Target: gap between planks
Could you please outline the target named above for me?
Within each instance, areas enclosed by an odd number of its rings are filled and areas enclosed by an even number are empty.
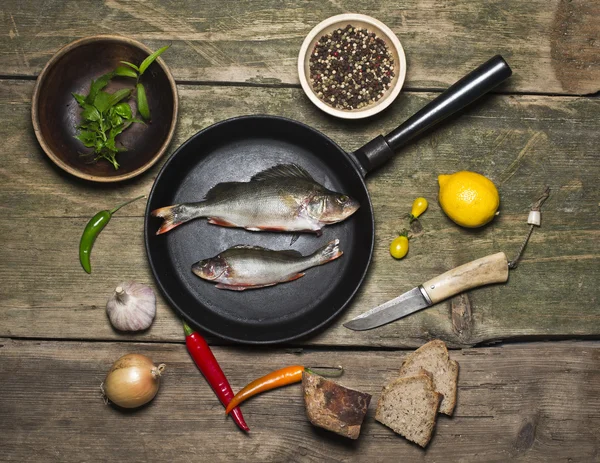
[[[324,344],[310,345],[289,343],[266,345],[238,344],[224,341],[209,336],[205,336],[209,345],[213,347],[243,349],[251,350],[255,353],[279,350],[292,354],[315,353],[332,351],[341,352],[413,352],[417,347],[403,346],[394,347],[383,345],[379,346],[371,345],[346,345]],[[507,346],[532,346],[536,344],[545,345],[565,345],[574,344],[579,346],[588,345],[593,348],[600,339],[600,335],[563,336],[559,335],[546,337],[537,335],[515,337],[511,339],[507,338],[500,340],[488,340],[478,343],[468,344],[458,347],[447,344],[448,350],[459,351],[477,349],[488,349],[501,348]],[[154,346],[162,344],[167,345],[185,345],[185,339],[177,340],[160,340],[128,338],[124,339],[106,338],[77,338],[9,336],[0,336],[0,346],[3,347],[1,343],[6,341],[29,342],[43,342],[84,343],[88,344],[93,343],[105,344],[116,343]]]
[[[176,85],[187,86],[204,86],[227,87],[273,88],[276,89],[301,89],[301,84],[277,83],[267,83],[247,82],[225,81],[179,80],[175,80]],[[561,98],[578,98],[582,97],[595,98],[600,97],[600,91],[591,93],[584,93],[580,94],[576,93],[536,92],[491,90],[489,94],[501,95],[508,96],[512,95],[525,96],[543,96]],[[443,93],[448,88],[432,87],[422,87],[416,88],[408,86],[402,88],[402,93]],[[0,74],[0,81],[8,81],[12,80],[19,81],[36,81],[38,76],[18,75],[4,75]]]

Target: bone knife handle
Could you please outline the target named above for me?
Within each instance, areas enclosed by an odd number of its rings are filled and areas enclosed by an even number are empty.
[[[507,258],[503,252],[499,252],[470,262],[457,267],[442,274],[422,284],[422,286],[433,304],[470,289],[489,284],[506,282],[508,279],[508,274],[509,270]]]

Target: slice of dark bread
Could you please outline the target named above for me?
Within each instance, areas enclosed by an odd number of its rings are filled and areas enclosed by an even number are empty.
[[[422,373],[415,376],[396,379],[384,387],[377,406],[375,419],[411,441],[416,443],[422,447],[426,447],[430,440],[435,426],[439,405],[442,398],[434,389],[430,377]]]
[[[305,371],[302,378],[303,390],[307,416],[312,424],[334,432],[351,439],[357,439],[371,399],[371,395],[344,387],[322,377]]]
[[[456,361],[449,359],[447,348],[443,341],[439,340],[434,340],[422,346],[414,352],[407,356],[402,365],[400,371],[400,377],[407,377],[416,375],[423,369],[431,373],[432,375],[434,389],[444,396],[439,412],[452,416],[456,403],[459,366]]]

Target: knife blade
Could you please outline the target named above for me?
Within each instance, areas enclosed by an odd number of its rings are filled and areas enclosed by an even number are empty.
[[[395,298],[362,314],[348,322],[344,324],[344,327],[357,331],[369,330],[391,322],[432,305],[428,295],[425,291],[422,291],[422,287],[418,286]]]
[[[508,278],[508,261],[504,253],[499,252],[462,265],[437,276],[397,297],[366,312],[345,323],[344,327],[357,331],[373,329],[399,319],[470,289],[488,284],[506,282]]]

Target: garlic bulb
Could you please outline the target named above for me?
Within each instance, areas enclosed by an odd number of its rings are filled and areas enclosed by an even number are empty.
[[[117,287],[114,293],[108,301],[106,306],[106,310],[111,323],[116,329],[124,331],[137,331],[147,329],[152,323],[156,313],[156,300],[154,292],[150,287],[139,283],[131,282],[124,282]]]

